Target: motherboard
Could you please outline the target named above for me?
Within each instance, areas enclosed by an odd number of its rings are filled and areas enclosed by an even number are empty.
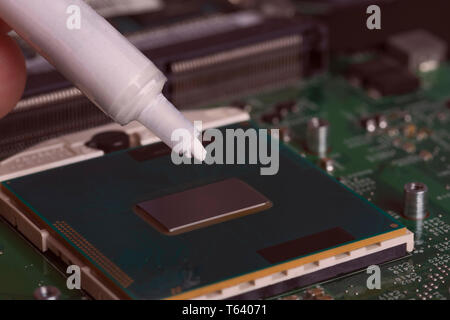
[[[355,89],[343,76],[333,75],[318,78],[305,85],[285,89],[265,95],[252,97],[247,100],[254,116],[263,126],[268,124],[263,121],[264,116],[274,111],[280,105],[296,104],[295,112],[290,112],[275,126],[281,128],[282,139],[302,154],[349,187],[393,216],[415,233],[415,249],[408,257],[382,265],[382,290],[368,290],[366,286],[367,273],[363,272],[322,283],[319,287],[309,288],[289,294],[281,299],[301,299],[311,297],[320,288],[319,292],[337,299],[448,299],[449,245],[448,233],[450,228],[448,213],[450,205],[449,162],[449,108],[447,104],[448,94],[444,89],[450,85],[449,66],[443,65],[437,70],[422,76],[421,80],[425,85],[424,89],[398,99],[372,100],[362,89]],[[310,117],[319,117],[328,120],[330,129],[329,152],[325,160],[310,154],[304,140],[307,124]],[[420,220],[412,220],[404,216],[404,185],[412,181],[425,183],[429,191],[427,218]],[[374,130],[366,127],[367,119],[382,118],[387,122],[385,127],[377,120]],[[424,131],[431,133],[423,136]]]

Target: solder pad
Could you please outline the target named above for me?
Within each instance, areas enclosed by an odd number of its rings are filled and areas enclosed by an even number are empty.
[[[240,283],[282,271],[287,267],[298,266],[405,234],[406,229],[384,212],[363,199],[283,145],[280,146],[279,172],[275,175],[260,175],[260,165],[174,165],[166,152],[160,152],[157,145],[130,150],[120,151],[102,157],[4,182],[3,186],[6,192],[27,209],[27,215],[57,237],[103,275],[108,285],[126,297],[136,299],[193,298]],[[179,234],[169,235],[162,233],[151,226],[134,211],[137,204],[228,179],[239,179],[272,202],[273,206],[259,213],[246,215]]]

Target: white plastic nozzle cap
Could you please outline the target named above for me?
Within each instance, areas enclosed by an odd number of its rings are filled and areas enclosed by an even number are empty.
[[[172,103],[165,98],[163,94],[159,94],[151,102],[140,114],[136,120],[148,128],[165,143],[176,152],[182,153],[188,157],[193,157],[201,162],[206,159],[206,151],[202,144],[198,139],[200,133],[194,128],[193,124],[189,121],[174,107]],[[190,139],[191,139],[190,143],[181,143],[177,140],[171,138],[176,130],[183,130],[184,133],[189,133]],[[182,148],[181,150],[174,150],[175,147]],[[164,118],[164,122],[160,120]],[[179,136],[175,134],[174,137]]]

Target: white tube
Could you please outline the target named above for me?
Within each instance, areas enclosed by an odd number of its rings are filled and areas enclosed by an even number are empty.
[[[174,143],[170,140],[173,130],[180,128],[186,129],[195,134],[192,124],[167,100],[161,94],[166,78],[147,57],[146,57],[102,17],[81,0],[0,0],[0,16],[26,41],[60,71],[65,77],[71,81],[94,103],[104,112],[117,122],[124,125],[133,120],[138,120],[172,148]],[[204,160],[205,150],[184,150],[186,154]],[[78,29],[76,24],[78,12],[80,25]]]

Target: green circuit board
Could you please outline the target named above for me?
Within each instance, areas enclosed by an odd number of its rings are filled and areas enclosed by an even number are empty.
[[[369,275],[365,270],[278,297],[288,299],[304,299],[309,297],[311,289],[317,287],[326,294],[336,299],[449,299],[450,245],[449,233],[450,227],[450,112],[447,102],[450,96],[450,65],[443,65],[439,70],[421,75],[422,89],[412,94],[398,97],[373,100],[361,89],[354,88],[342,76],[327,76],[315,79],[305,84],[250,98],[246,101],[251,108],[253,117],[263,126],[267,126],[260,118],[282,101],[295,101],[300,110],[289,114],[278,124],[268,126],[286,129],[288,143],[311,161],[318,163],[318,159],[306,151],[303,140],[306,122],[315,115],[327,119],[330,124],[330,150],[328,156],[332,160],[334,169],[330,174],[389,213],[415,233],[415,249],[409,257],[381,266],[381,290],[368,290],[366,284]],[[422,221],[413,221],[402,216],[404,184],[412,181],[425,183],[429,187],[428,207],[429,217]],[[375,115],[385,115],[389,124],[385,129],[367,132],[358,119]]]
[[[321,252],[405,228],[388,215],[351,192],[284,146],[280,147],[279,170],[275,175],[260,175],[260,165],[176,165],[171,162],[170,150],[161,143],[112,153],[98,158],[2,182],[8,194],[18,199],[59,235],[120,287],[127,296],[134,299],[163,299],[183,293],[188,295],[194,290],[249,273],[263,270]],[[178,234],[161,232],[136,212],[136,203],[145,211],[144,217],[159,211],[177,226],[179,219],[192,216],[200,211],[198,204],[206,206],[212,202],[220,202],[227,193],[227,203],[236,202],[238,208],[252,196],[253,192],[259,192],[271,205],[258,212]],[[168,195],[179,197],[175,210],[171,211],[160,202]],[[229,189],[216,194],[210,186],[226,182]],[[204,191],[196,195],[180,195],[202,186]],[[252,128],[244,123],[222,128],[223,132],[231,128]],[[249,186],[233,196],[230,189],[240,188],[242,184]],[[190,210],[186,204],[191,196],[197,204]],[[140,206],[150,200],[155,204],[148,209]],[[318,236],[316,240],[304,241],[310,235]],[[258,143],[263,139],[270,141],[275,138],[260,137]],[[335,208],[345,208],[337,216]],[[292,240],[303,243],[290,246]],[[35,185],[42,186],[36,191]]]
[[[50,286],[58,288],[61,292],[60,299],[81,299],[86,297],[80,290],[68,290],[66,284],[66,279],[63,272],[63,267],[57,266],[58,261],[42,255],[37,249],[32,246],[4,221],[4,220],[0,220],[0,300],[27,300],[34,299],[34,291],[42,286]]]
[[[422,85],[419,91],[406,95],[375,100],[369,97],[365,91],[351,86],[345,78],[338,74],[323,75],[277,90],[243,98],[242,102],[250,108],[253,119],[262,127],[281,128],[287,132],[286,143],[303,156],[320,165],[317,158],[306,151],[303,140],[306,122],[314,115],[329,120],[331,133],[328,158],[332,159],[334,170],[328,173],[393,216],[415,234],[415,249],[411,254],[401,259],[381,266],[381,290],[368,290],[366,284],[368,276],[365,270],[274,297],[278,299],[308,299],[312,288],[321,290],[324,294],[334,299],[450,299],[448,274],[450,270],[450,185],[450,110],[446,102],[450,97],[450,65],[444,64],[437,70],[420,76]],[[33,291],[42,283],[63,288],[65,280],[60,268],[51,263],[51,257],[44,257],[15,232],[0,221],[0,278],[9,276],[0,290],[0,298],[32,298]],[[404,184],[411,181],[422,182],[429,186],[428,205],[429,217],[422,221],[411,221],[402,216]],[[295,101],[298,110],[287,114],[279,124],[269,124],[261,121],[262,116],[274,109],[276,105],[288,101]],[[389,120],[386,129],[369,132],[360,124],[360,118],[382,114]],[[83,294],[77,291],[65,291],[61,298],[83,298]],[[17,266],[13,281],[10,272],[12,265]],[[18,279],[27,279],[18,283]]]

